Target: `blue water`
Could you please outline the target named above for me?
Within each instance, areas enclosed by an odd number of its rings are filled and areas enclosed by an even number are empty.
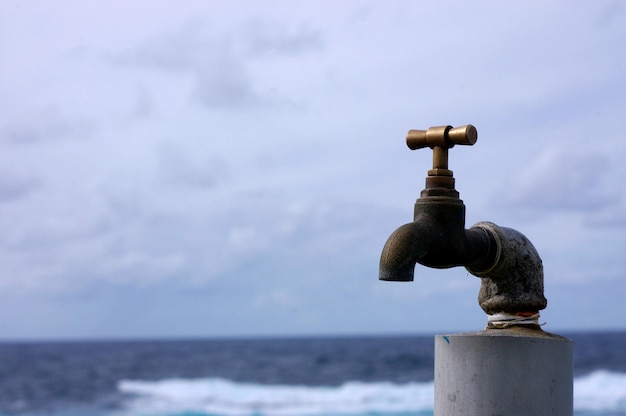
[[[433,414],[433,337],[408,337],[395,337],[145,341],[21,343],[0,343],[0,415],[117,416],[289,416],[312,415],[396,416]],[[626,332],[564,334],[575,341],[575,416],[607,416],[626,415]]]

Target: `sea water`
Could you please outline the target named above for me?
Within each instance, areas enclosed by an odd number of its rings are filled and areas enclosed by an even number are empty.
[[[132,341],[0,343],[0,415],[117,416],[278,416],[303,415],[338,416],[433,415],[433,371],[434,344],[432,336],[406,337],[353,337],[272,339]],[[574,340],[574,415],[601,416],[626,415],[626,332],[563,334]]]

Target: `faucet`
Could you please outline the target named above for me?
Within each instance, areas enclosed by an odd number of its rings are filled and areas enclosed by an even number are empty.
[[[414,271],[416,264],[439,269],[463,266],[472,274],[482,279],[478,298],[480,307],[490,316],[488,328],[505,327],[509,325],[529,325],[538,328],[538,311],[548,306],[543,293],[543,272],[542,261],[532,243],[520,232],[488,222],[480,222],[465,230],[465,207],[456,190],[453,173],[448,166],[448,151],[456,145],[475,145],[478,137],[476,128],[470,124],[462,127],[443,126],[431,127],[427,130],[409,130],[406,140],[409,149],[414,150],[429,147],[433,152],[433,168],[427,171],[426,184],[414,206],[414,221],[397,228],[387,240],[381,255],[379,273],[379,280],[408,282],[414,280]]]

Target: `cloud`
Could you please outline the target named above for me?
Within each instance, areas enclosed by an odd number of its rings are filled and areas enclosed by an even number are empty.
[[[552,282],[566,284],[565,276],[598,280],[602,276],[619,277],[626,220],[624,179],[623,100],[623,29],[608,7],[606,25],[596,23],[602,4],[579,8],[511,6],[495,2],[480,9],[464,4],[379,3],[371,7],[353,3],[314,3],[277,6],[194,1],[184,4],[151,6],[111,7],[110,3],[50,9],[42,30],[30,30],[42,14],[11,18],[7,48],[0,48],[11,82],[1,86],[0,154],[5,157],[0,185],[0,245],[5,273],[0,276],[2,300],[20,299],[0,323],[19,322],[12,334],[27,333],[29,323],[17,318],[28,314],[46,334],[72,336],[80,328],[90,335],[131,334],[149,325],[154,333],[173,334],[186,324],[191,334],[301,332],[311,329],[293,316],[314,316],[315,330],[411,331],[448,323],[465,327],[462,299],[480,314],[471,285],[478,291],[479,281],[459,268],[446,272],[420,267],[413,286],[376,281],[377,263],[385,240],[398,225],[411,220],[412,207],[432,158],[428,151],[410,153],[402,143],[407,129],[443,124],[475,124],[481,133],[478,147],[452,150],[450,161],[469,215],[521,230],[539,248]],[[94,324],[124,303],[136,326],[112,318],[101,331]],[[429,314],[406,314],[417,307],[438,312],[435,322]],[[37,317],[50,317],[44,326]]]
[[[507,197],[497,199],[498,203],[503,203],[512,210],[527,209],[531,210],[533,215],[547,214],[553,212],[597,212],[608,206],[612,206],[619,202],[619,196],[610,188],[611,170],[611,160],[607,155],[594,151],[584,153],[565,147],[548,147],[541,151],[532,163],[524,168],[523,172],[505,183],[506,192],[500,192]]]
[[[205,178],[187,170],[188,163],[180,163],[179,155],[173,158],[168,186],[151,189],[132,188],[126,191],[104,187],[88,191],[77,189],[70,200],[50,200],[46,206],[36,210],[24,210],[18,222],[2,221],[2,243],[6,268],[15,272],[2,277],[0,284],[6,294],[28,290],[34,293],[54,295],[83,292],[98,283],[119,287],[148,287],[174,281],[178,287],[238,288],[242,284],[249,295],[239,294],[250,302],[277,286],[284,291],[267,299],[278,297],[288,305],[288,293],[300,299],[321,280],[336,279],[346,284],[360,278],[362,252],[378,254],[383,238],[372,238],[372,233],[377,233],[384,217],[379,208],[344,201],[318,198],[298,199],[280,192],[249,192],[217,186],[211,181],[212,173]],[[170,188],[177,180],[184,189],[173,192]],[[209,186],[212,192],[197,192],[197,186]]]
[[[299,55],[318,49],[322,44],[320,34],[301,25],[292,28],[283,24],[273,24],[255,21],[236,32],[231,32],[217,36],[210,33],[198,22],[189,23],[176,32],[166,33],[148,39],[143,43],[122,52],[112,54],[109,58],[115,65],[130,66],[142,66],[161,71],[191,75],[193,82],[192,98],[208,108],[241,109],[276,104],[276,97],[270,94],[260,92],[256,87],[250,66],[254,61]]]
[[[157,151],[158,161],[158,175],[163,182],[172,186],[180,186],[194,188],[212,188],[218,185],[227,175],[227,165],[225,161],[217,157],[210,157],[197,161],[192,161],[182,148],[171,142],[163,142]]]
[[[20,114],[0,126],[0,139],[11,144],[27,145],[53,141],[70,139],[83,140],[90,137],[93,133],[95,128],[95,123],[91,120],[84,118],[66,116],[55,108],[50,107],[32,111],[27,111]]]
[[[31,176],[17,176],[9,172],[0,172],[0,203],[8,202],[18,200],[35,191],[42,186],[42,181],[38,178]]]
[[[300,298],[296,296],[288,290],[282,289],[275,289],[273,290],[259,293],[256,297],[254,303],[256,307],[273,309],[277,308],[290,310],[299,306],[303,302]]]
[[[298,24],[293,26],[289,26],[256,20],[246,25],[241,34],[247,52],[249,56],[259,57],[292,56],[303,54],[319,49],[323,46],[323,41],[319,32],[304,24]]]
[[[128,121],[134,121],[140,119],[145,119],[151,116],[154,112],[154,101],[152,95],[147,87],[144,83],[139,83],[136,88],[136,96],[134,104],[131,109],[127,117]]]
[[[586,219],[586,224],[592,227],[626,228],[626,202],[623,195],[618,204],[612,204],[608,207],[595,215],[591,216]]]

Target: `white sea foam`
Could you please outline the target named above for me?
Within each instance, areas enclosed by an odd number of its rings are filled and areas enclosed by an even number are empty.
[[[350,382],[337,387],[315,387],[237,383],[221,379],[199,379],[195,380],[169,379],[154,382],[136,381],[122,381],[118,387],[122,392],[130,394],[132,398],[127,402],[128,410],[139,410],[143,413],[152,414],[167,414],[189,412],[236,416],[243,415],[267,415],[272,416],[340,414],[356,414],[372,412],[389,413],[429,411],[432,407],[433,395],[433,383],[411,383],[399,385],[391,383],[372,383]]]
[[[157,381],[121,381],[118,389],[129,396],[125,406],[130,414],[155,415],[183,414],[187,413],[234,416],[257,415],[270,416],[344,415],[416,413],[432,414],[434,391],[433,382],[398,384],[385,382],[375,383],[350,382],[336,387],[315,387],[240,383],[222,379],[209,378],[205,379],[169,379]],[[597,371],[586,376],[577,378],[574,383],[574,405],[576,414],[626,414],[626,374]]]
[[[574,406],[576,410],[584,410],[596,412],[613,412],[610,414],[622,414],[626,415],[626,374],[620,373],[616,373],[603,370],[599,370],[582,377],[575,379],[574,386]]]

